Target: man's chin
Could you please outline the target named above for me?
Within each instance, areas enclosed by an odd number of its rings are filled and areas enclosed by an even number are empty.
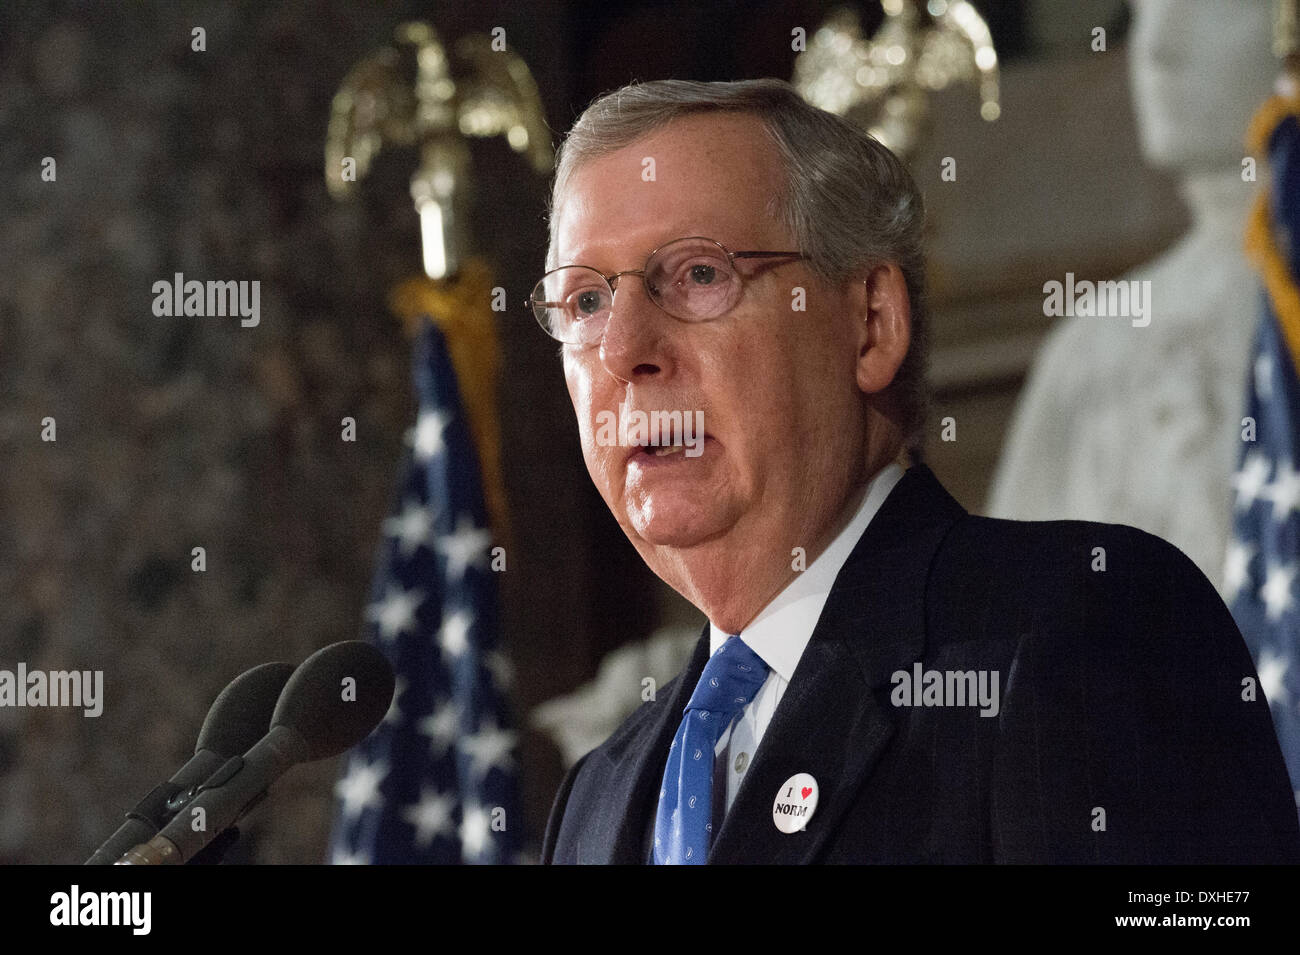
[[[704,542],[716,536],[721,530],[717,514],[712,511],[702,511],[695,502],[685,506],[659,505],[633,506],[628,508],[628,520],[637,537],[646,544],[659,547],[688,548]]]

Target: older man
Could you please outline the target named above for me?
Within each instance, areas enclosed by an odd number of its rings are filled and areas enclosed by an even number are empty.
[[[544,329],[559,341],[588,471],[612,513],[647,564],[709,619],[689,666],[571,771],[557,796],[542,853],[547,862],[1251,862],[1300,860],[1300,831],[1270,717],[1242,639],[1209,583],[1175,547],[1132,528],[1083,522],[1017,523],[969,516],[924,466],[899,463],[924,424],[920,193],[895,156],[844,121],[807,105],[783,82],[769,80],[732,83],[655,82],[626,87],[593,103],[566,137],[557,165],[547,272],[529,300]]]

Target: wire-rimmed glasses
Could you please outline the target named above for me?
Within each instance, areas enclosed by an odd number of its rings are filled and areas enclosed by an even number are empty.
[[[568,344],[591,345],[600,341],[609,317],[618,280],[625,274],[641,275],[649,298],[669,315],[686,322],[702,322],[721,317],[738,302],[745,282],[735,265],[735,259],[782,257],[798,260],[806,258],[801,252],[731,251],[710,238],[694,236],[674,240],[650,252],[643,269],[627,270],[606,275],[591,267],[579,265],[562,266],[546,273],[534,288],[527,302],[540,325],[553,339]]]

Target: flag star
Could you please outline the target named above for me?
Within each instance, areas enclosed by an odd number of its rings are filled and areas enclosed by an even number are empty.
[[[1231,479],[1232,486],[1236,492],[1236,509],[1249,509],[1254,503],[1267,481],[1271,466],[1266,456],[1259,451],[1252,451],[1246,455],[1241,468]]]
[[[494,650],[486,654],[484,663],[497,687],[502,690],[509,689],[513,683],[513,668],[508,657],[501,650]]]
[[[480,726],[477,732],[461,740],[458,746],[460,752],[469,758],[471,775],[477,775],[480,779],[486,776],[494,766],[506,770],[512,764],[511,751],[516,741],[516,734],[498,727],[491,720],[485,720]]]
[[[1273,502],[1273,520],[1283,520],[1293,511],[1300,507],[1300,473],[1293,468],[1290,460],[1279,464],[1274,480],[1259,492],[1259,498]]]
[[[404,502],[401,514],[387,518],[383,525],[383,530],[386,535],[397,539],[400,551],[403,556],[408,557],[417,551],[421,544],[427,544],[432,537],[433,515],[430,508],[412,499],[408,499]]]
[[[467,803],[464,810],[463,818],[460,828],[460,837],[464,855],[472,860],[482,857],[489,841],[491,821],[489,815],[481,806]]]
[[[403,809],[402,818],[416,829],[414,840],[422,848],[427,848],[436,836],[452,832],[452,815],[455,805],[455,800],[453,796],[441,794],[433,790],[422,787],[420,801]]]
[[[391,725],[400,725],[403,713],[399,699],[409,684],[405,677],[398,674],[395,678],[394,694],[388,710],[382,722]]]
[[[452,419],[451,414],[443,409],[425,410],[420,413],[411,439],[416,459],[423,462],[441,453],[445,448],[444,433]]]
[[[404,591],[390,583],[383,598],[371,604],[366,611],[366,620],[377,623],[381,640],[388,642],[401,633],[412,631],[415,624],[415,613],[424,596],[420,590]]]
[[[458,737],[459,733],[460,714],[455,702],[449,701],[421,720],[418,725],[418,733],[430,737],[432,747],[435,753],[441,753],[448,749]]]
[[[469,566],[485,566],[487,553],[491,540],[490,531],[477,527],[469,514],[460,514],[455,532],[444,536],[436,542],[437,549],[447,560],[447,577],[460,582]]]
[[[1265,603],[1267,620],[1274,623],[1281,618],[1283,614],[1293,606],[1294,602],[1291,597],[1291,586],[1297,572],[1297,564],[1292,563],[1284,565],[1271,565],[1267,567],[1265,581],[1259,590],[1260,599]]]
[[[469,647],[468,635],[475,619],[472,613],[464,609],[459,609],[444,617],[438,636],[440,646],[450,657],[459,658]]]
[[[387,765],[380,761],[368,765],[359,758],[354,757],[350,763],[347,774],[336,783],[334,792],[342,803],[342,811],[345,818],[351,820],[359,817],[367,808],[376,808],[382,805],[383,799],[380,793],[380,785],[389,772]]]
[[[371,865],[370,855],[364,851],[353,852],[343,847],[336,847],[331,854],[330,865]]]
[[[1259,397],[1266,401],[1272,397],[1273,387],[1273,363],[1272,356],[1267,353],[1260,353],[1256,359],[1254,365],[1254,388]]]
[[[1270,649],[1264,649],[1261,653],[1257,669],[1260,686],[1269,704],[1285,708],[1290,702],[1289,693],[1285,687],[1284,678],[1289,666],[1289,660],[1276,654]]]
[[[1249,565],[1257,551],[1256,546],[1234,539],[1229,545],[1225,562],[1223,589],[1226,604],[1233,604],[1249,578]]]

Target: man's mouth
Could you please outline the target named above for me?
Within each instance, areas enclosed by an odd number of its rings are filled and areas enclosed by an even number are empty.
[[[676,444],[675,445],[659,446],[648,446],[644,449],[644,453],[648,453],[655,457],[664,457],[672,454],[684,452],[684,445]]]
[[[690,442],[684,442],[679,436],[672,442],[635,444],[628,446],[626,450],[625,463],[630,464],[634,462],[639,464],[668,459],[689,459],[698,458],[704,454],[706,444],[713,440],[711,435],[705,434],[693,436]]]
[[[704,453],[706,441],[711,437],[704,428],[704,414],[703,410],[677,411],[630,409],[625,405],[620,405],[618,416],[606,410],[599,413],[596,420],[595,437],[598,444],[617,444],[624,449],[623,462],[628,466],[634,461],[641,465],[699,457]]]

